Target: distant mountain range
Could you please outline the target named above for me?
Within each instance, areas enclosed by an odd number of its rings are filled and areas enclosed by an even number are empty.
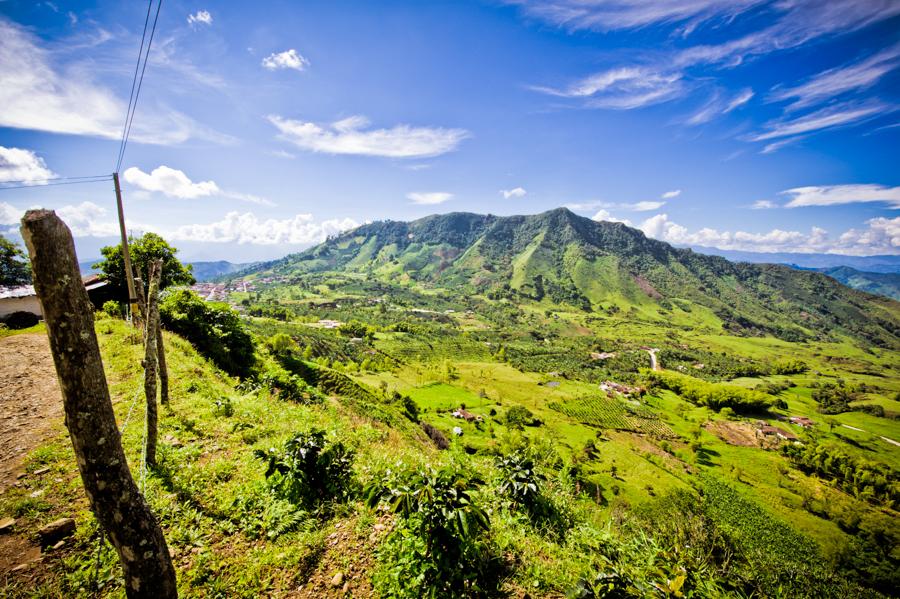
[[[482,294],[493,299],[548,301],[575,306],[587,311],[630,310],[638,317],[664,319],[675,311],[699,322],[718,322],[725,330],[744,335],[770,334],[794,341],[846,334],[885,346],[900,347],[900,303],[857,292],[820,273],[781,265],[738,262],[670,246],[621,223],[597,222],[562,208],[535,215],[503,217],[462,213],[435,215],[410,222],[383,221],[367,224],[337,236],[311,249],[244,271],[289,276],[332,271],[358,275],[387,284],[421,284],[457,293]]]
[[[725,257],[732,261],[739,262],[782,264],[809,269],[825,269],[844,266],[860,271],[874,273],[900,273],[900,255],[860,256],[851,256],[835,254],[779,253],[750,252],[730,250],[724,250],[712,247],[694,246],[694,250],[701,253]]]
[[[246,268],[254,266],[255,263],[233,263],[224,261],[208,261],[188,262],[193,268],[194,276],[198,282],[206,282],[225,275],[231,274]],[[101,260],[99,258],[94,260],[79,263],[80,270],[83,275],[99,272],[91,266]]]

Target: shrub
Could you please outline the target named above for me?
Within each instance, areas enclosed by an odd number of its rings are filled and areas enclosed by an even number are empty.
[[[508,426],[519,429],[530,423],[533,415],[525,406],[519,405],[510,407],[506,414],[506,422]]]
[[[188,290],[182,289],[165,294],[160,304],[160,313],[162,322],[165,327],[184,337],[194,345],[199,352],[228,373],[243,378],[250,374],[255,363],[255,357],[253,341],[236,312],[225,304],[207,303],[196,294]]]
[[[650,372],[649,377],[651,384],[673,391],[692,403],[709,407],[713,409],[731,408],[736,413],[751,413],[765,411],[775,403],[775,398],[760,391],[747,389],[732,385],[708,383],[686,375],[667,372]]]
[[[124,318],[124,313],[122,305],[118,302],[111,300],[105,301],[102,307],[102,311],[109,316],[115,318]]]
[[[366,492],[368,506],[373,507],[383,502],[394,513],[401,517],[399,524],[379,550],[380,567],[373,578],[373,583],[383,596],[402,597],[440,597],[477,596],[485,592],[490,582],[489,571],[491,564],[482,535],[490,526],[487,514],[475,502],[472,494],[482,482],[451,468],[439,470],[426,468],[409,474],[396,474],[385,484],[376,482]]]
[[[40,320],[38,316],[30,312],[18,311],[10,314],[3,319],[3,323],[10,329],[16,330],[28,328],[37,325]]]
[[[540,492],[539,483],[545,478],[536,472],[533,460],[527,457],[519,451],[510,455],[497,458],[496,465],[500,472],[500,480],[499,491],[517,504],[528,507],[536,505]]]
[[[352,465],[354,454],[340,442],[326,442],[325,433],[320,430],[313,430],[307,433],[298,433],[286,442],[282,450],[256,450],[253,455],[267,463],[265,475],[276,494],[296,505],[309,509],[317,508],[328,502],[343,502],[353,495]]]
[[[423,430],[429,437],[438,449],[445,450],[449,448],[450,444],[445,435],[438,429],[432,425],[424,421],[421,425]]]

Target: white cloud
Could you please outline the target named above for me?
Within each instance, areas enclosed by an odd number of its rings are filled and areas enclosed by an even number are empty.
[[[235,242],[241,244],[274,245],[280,244],[309,245],[324,241],[328,236],[357,227],[359,223],[349,218],[328,220],[316,222],[311,214],[298,214],[288,219],[260,219],[253,213],[228,212],[222,220],[213,223],[184,225],[169,233],[168,237],[174,240],[220,243]]]
[[[499,194],[503,195],[504,199],[517,198],[523,197],[528,193],[525,189],[521,187],[517,187],[507,190],[501,190]]]
[[[621,219],[613,216],[611,213],[604,209],[600,209],[596,214],[590,218],[595,221],[602,221],[622,223],[632,227],[632,222],[627,219]]]
[[[120,139],[126,106],[112,91],[93,82],[91,73],[96,70],[96,65],[87,62],[70,64],[64,67],[51,64],[56,55],[43,48],[38,38],[25,29],[0,17],[0,127],[36,130],[113,139]],[[130,138],[136,142],[160,144],[174,144],[197,138],[218,142],[226,141],[226,137],[201,126],[185,115],[169,109],[144,105],[141,111],[141,118],[137,118]]]
[[[793,119],[787,119],[771,122],[766,126],[768,130],[748,137],[748,141],[763,141],[815,132],[826,129],[858,123],[883,114],[892,108],[879,102],[868,102],[863,104],[855,103],[846,103],[827,107],[809,114]]]
[[[894,209],[900,209],[900,187],[891,187],[875,184],[851,184],[847,185],[817,186],[799,187],[780,192],[791,197],[790,201],[785,206],[789,208],[813,206],[827,206],[859,203],[884,202]]]
[[[769,200],[756,200],[750,208],[757,210],[762,209],[773,209],[778,207],[777,204]]]
[[[306,69],[310,64],[309,60],[302,56],[294,49],[290,49],[279,53],[273,53],[263,59],[261,63],[263,67],[269,70],[288,69],[302,71]]]
[[[282,138],[305,150],[333,154],[376,156],[396,158],[431,157],[452,151],[470,134],[461,129],[418,127],[399,125],[389,129],[366,129],[370,122],[363,116],[354,116],[325,125],[288,119],[273,115],[268,119],[280,132]]]
[[[99,237],[114,236],[119,234],[118,223],[114,220],[103,220],[108,214],[106,209],[91,202],[87,201],[77,205],[68,205],[55,210],[56,214],[66,223],[71,230],[74,237]]]
[[[677,190],[673,190],[665,192],[659,197],[664,200],[673,199],[682,194],[682,190],[678,189]]]
[[[193,14],[189,14],[187,21],[190,25],[201,24],[208,26],[212,24],[213,20],[212,16],[209,11],[205,10],[199,10]]]
[[[794,136],[767,144],[760,150],[759,154],[768,154],[776,152],[782,148],[802,141],[807,136]]]
[[[536,91],[559,97],[583,99],[586,107],[626,110],[639,108],[671,100],[684,95],[687,89],[682,79],[682,73],[657,71],[642,67],[622,67],[594,74],[578,81],[565,88],[538,86],[531,88]]]
[[[25,211],[17,208],[5,202],[0,202],[0,225],[17,225]]]
[[[654,1],[638,0],[619,0],[612,2],[605,0],[507,0],[513,4],[520,5],[528,15],[571,29],[588,29],[605,31],[636,28],[663,23],[671,24],[689,22],[685,29],[686,33],[704,21],[714,19],[728,20],[764,2],[766,0],[658,0]]]
[[[174,197],[182,199],[192,199],[220,194],[220,189],[214,181],[192,182],[183,171],[175,169],[163,165],[158,167],[148,174],[135,167],[128,168],[123,174],[125,181],[146,191],[159,192],[169,197]]]
[[[47,168],[45,161],[30,150],[0,146],[0,182],[21,181],[28,183],[33,183],[52,178],[56,176],[52,171]]]
[[[623,209],[635,211],[650,211],[658,209],[667,203],[663,201],[641,201],[631,204],[620,204],[619,207]]]
[[[729,102],[725,108],[724,112],[728,113],[747,103],[754,97],[754,93],[752,89],[746,88],[734,96]]]
[[[677,245],[714,247],[722,249],[763,252],[809,252],[861,255],[900,254],[900,218],[876,218],[868,220],[864,229],[851,229],[835,238],[822,228],[813,226],[809,233],[776,229],[760,233],[740,231],[725,231],[709,228],[691,231],[684,226],[669,220],[668,215],[663,213],[649,218],[638,227],[648,236]]]
[[[453,198],[453,194],[445,192],[409,192],[406,197],[414,204],[421,205],[435,205],[443,203]]]
[[[900,65],[900,43],[881,51],[865,59],[852,64],[824,71],[812,77],[801,85],[774,90],[769,99],[777,101],[795,99],[789,107],[790,110],[808,106],[848,92],[865,89],[875,84],[885,75]]]
[[[754,95],[753,90],[748,88],[741,91],[729,98],[725,97],[723,92],[716,90],[711,97],[701,108],[685,121],[687,125],[699,125],[709,122],[722,115],[727,114],[747,103]]]
[[[162,165],[147,174],[137,167],[128,168],[123,174],[125,181],[145,191],[161,193],[168,197],[183,199],[194,199],[202,197],[217,196],[264,205],[274,205],[268,200],[254,195],[222,190],[213,180],[194,182],[182,171]]]

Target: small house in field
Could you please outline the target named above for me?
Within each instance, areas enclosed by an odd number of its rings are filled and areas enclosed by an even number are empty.
[[[781,428],[763,423],[761,423],[757,431],[759,435],[770,439],[775,438],[783,441],[794,442],[799,441],[798,437],[792,433]]]
[[[460,408],[452,412],[452,417],[464,419],[467,422],[479,422],[483,421],[483,417],[475,415],[468,411],[463,408]]]
[[[816,423],[807,417],[803,416],[793,416],[788,420],[792,423],[803,428],[810,428]]]

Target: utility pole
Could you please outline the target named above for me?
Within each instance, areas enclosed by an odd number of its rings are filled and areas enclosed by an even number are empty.
[[[113,172],[113,178],[116,196],[120,232],[121,236],[123,253],[129,299],[132,315],[139,313],[138,300],[135,288],[134,278],[126,230],[121,190],[118,172]]]

